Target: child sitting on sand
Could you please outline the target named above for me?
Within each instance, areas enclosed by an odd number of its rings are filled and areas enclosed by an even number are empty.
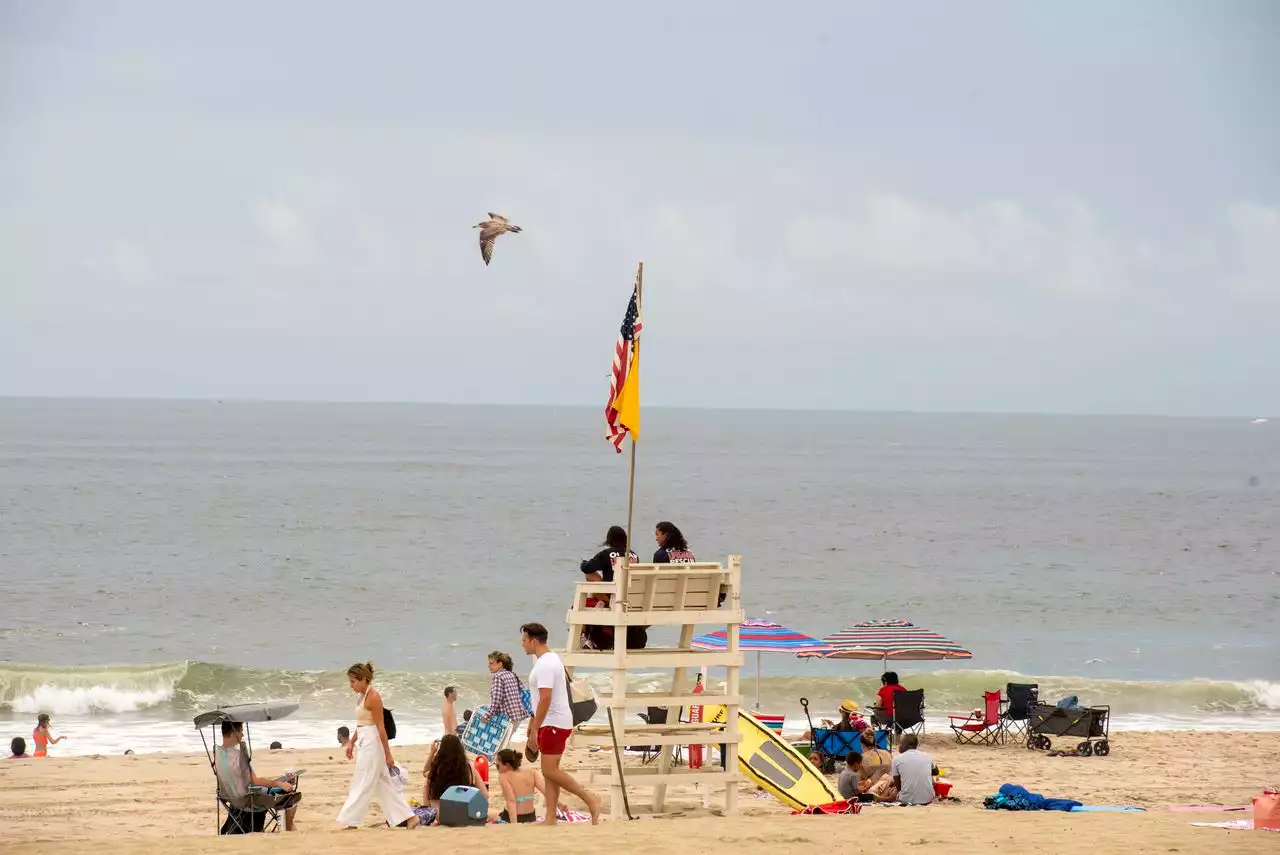
[[[537,793],[542,793],[545,799],[544,782],[540,773],[532,767],[522,767],[522,757],[517,751],[508,748],[497,752],[496,759],[500,776],[499,780],[506,806],[499,817],[504,822],[521,824],[537,822],[535,801]],[[514,809],[515,819],[510,815]]]
[[[839,793],[843,799],[856,800],[858,795],[864,791],[861,785],[862,777],[861,772],[862,754],[850,751],[847,755],[845,761],[845,768],[840,772],[837,784]]]

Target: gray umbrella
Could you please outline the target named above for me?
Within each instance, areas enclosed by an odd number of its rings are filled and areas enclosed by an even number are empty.
[[[223,706],[195,717],[194,723],[197,730],[226,721],[239,722],[264,722],[285,718],[297,710],[299,705],[295,702],[281,701],[263,702]]]

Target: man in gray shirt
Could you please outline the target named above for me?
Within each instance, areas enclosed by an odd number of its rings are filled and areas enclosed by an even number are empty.
[[[898,793],[898,802],[909,805],[926,805],[935,800],[933,780],[938,771],[929,755],[918,749],[918,736],[909,733],[902,736],[899,749],[900,753],[892,759],[891,771],[894,787]]]

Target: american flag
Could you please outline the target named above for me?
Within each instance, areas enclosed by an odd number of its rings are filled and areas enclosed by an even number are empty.
[[[613,405],[626,380],[630,367],[634,343],[642,331],[642,322],[639,316],[638,299],[638,290],[633,290],[615,347],[612,369],[610,391],[605,410],[607,426],[606,439],[613,444],[617,452],[621,454],[623,441],[629,430],[618,421],[618,412]]]

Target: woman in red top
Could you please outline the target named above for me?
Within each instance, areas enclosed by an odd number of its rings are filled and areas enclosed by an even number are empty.
[[[894,704],[894,692],[907,690],[899,682],[899,678],[896,672],[885,672],[881,677],[882,686],[877,693],[878,701],[873,707],[873,721],[878,724],[889,724],[893,722]]]

